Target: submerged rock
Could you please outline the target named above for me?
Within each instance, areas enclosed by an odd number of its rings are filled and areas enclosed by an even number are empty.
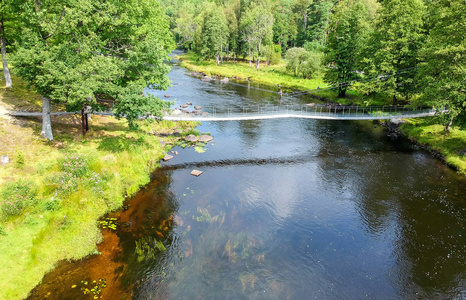
[[[208,142],[213,140],[213,137],[209,135],[201,135],[199,138],[199,142],[207,143]]]
[[[182,108],[186,108],[190,105],[186,104],[181,104],[180,107]]]
[[[167,94],[164,95],[165,98],[169,98],[171,96]]]
[[[191,134],[189,135],[184,138],[186,141],[193,142],[197,142],[198,140],[198,139],[195,135]]]

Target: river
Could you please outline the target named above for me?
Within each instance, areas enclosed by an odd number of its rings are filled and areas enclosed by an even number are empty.
[[[110,214],[118,220],[118,231],[103,230],[104,240],[98,249],[103,253],[72,263],[64,262],[45,277],[43,283],[34,290],[29,299],[92,299],[81,291],[96,281],[103,299],[460,299],[466,299],[466,180],[422,150],[402,139],[390,139],[383,128],[367,121],[340,121],[282,119],[255,121],[205,122],[198,128],[201,132],[209,132],[215,139],[206,146],[203,154],[191,148],[173,148],[180,153],[153,173],[151,183],[140,191],[121,211]],[[166,93],[178,105],[187,102],[206,107],[210,105],[259,105],[280,103],[277,95],[254,89],[217,82],[204,82],[187,74],[187,70],[174,66],[170,74],[173,84],[169,91],[150,91],[161,97]],[[303,98],[283,98],[283,104],[303,104],[314,100]],[[198,178],[189,174],[193,169],[204,171]],[[99,278],[106,281],[106,286],[98,283]]]

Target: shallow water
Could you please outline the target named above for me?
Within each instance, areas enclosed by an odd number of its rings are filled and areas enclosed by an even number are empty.
[[[104,241],[99,247],[102,255],[92,256],[78,262],[64,263],[44,278],[44,283],[33,291],[31,299],[89,299],[80,290],[82,280],[106,279],[107,285],[102,291],[103,299],[425,299],[462,299],[466,297],[466,180],[423,151],[400,139],[391,140],[381,127],[368,122],[281,119],[273,120],[233,122],[205,122],[198,128],[202,132],[210,132],[215,139],[207,145],[205,153],[197,153],[192,149],[174,148],[180,153],[152,174],[152,181],[121,211],[110,215],[118,218],[119,226],[116,232],[104,230]],[[167,94],[179,104],[188,102],[205,107],[210,105],[279,104],[277,95],[235,85],[203,82],[187,75],[184,69],[175,66],[170,74],[174,85],[167,91],[150,91],[159,96]],[[315,101],[303,98],[283,98],[282,103],[303,103]],[[204,172],[199,178],[189,175],[194,168]],[[166,251],[157,250],[156,243],[163,243]]]

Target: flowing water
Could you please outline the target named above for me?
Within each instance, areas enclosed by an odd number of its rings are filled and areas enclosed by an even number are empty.
[[[103,299],[455,299],[466,299],[466,180],[434,158],[402,139],[391,140],[382,128],[369,122],[282,119],[275,120],[228,122],[205,122],[198,128],[202,132],[209,132],[216,139],[207,145],[205,153],[196,153],[193,148],[173,148],[180,153],[153,173],[151,182],[121,211],[109,215],[118,219],[118,231],[103,230],[104,242],[98,247],[102,254],[71,263],[65,262],[45,277],[43,283],[32,292],[31,299],[91,299],[79,289],[84,286],[81,280],[91,281],[105,278],[107,286],[102,288]],[[236,85],[202,81],[186,74],[186,70],[174,66],[170,74],[174,85],[166,92],[150,91],[160,96],[168,94],[180,104],[187,102],[202,106],[279,104],[278,95]],[[284,104],[314,102],[304,97],[283,99]],[[189,174],[194,168],[204,172],[199,178]]]

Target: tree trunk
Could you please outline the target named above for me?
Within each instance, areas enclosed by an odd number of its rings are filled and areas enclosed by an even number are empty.
[[[397,99],[396,95],[393,95],[393,98],[392,105],[395,106],[397,105]]]
[[[53,140],[53,136],[51,123],[50,114],[50,99],[46,98],[47,97],[42,96],[42,119],[43,117],[42,125],[42,129],[41,136],[48,139],[49,140]]]
[[[220,63],[219,58],[219,53],[217,50],[216,55],[216,57],[215,57],[217,65],[218,67]]]
[[[221,45],[220,59],[222,64],[224,63],[223,58],[223,45]]]
[[[249,66],[251,67],[252,66],[251,59],[251,46],[249,43]]]
[[[0,20],[0,42],[1,52],[3,67],[3,71],[7,88],[12,88],[12,82],[9,69],[7,64],[6,53],[6,43],[4,29],[4,21],[2,17]]]
[[[257,54],[256,67],[256,69],[259,69],[260,67],[260,50],[261,44],[261,40],[260,38],[259,42]]]
[[[340,86],[339,89],[338,97],[340,98],[344,98],[346,95],[346,87]]]
[[[452,116],[450,120],[450,122],[445,125],[445,132],[450,132],[451,126],[453,125],[453,121],[454,117]]]

